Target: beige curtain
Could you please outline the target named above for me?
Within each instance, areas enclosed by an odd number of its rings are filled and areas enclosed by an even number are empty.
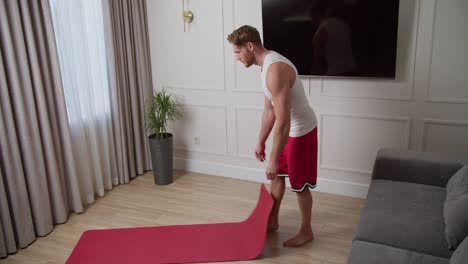
[[[108,12],[111,33],[108,37],[109,44],[113,47],[111,57],[115,62],[115,68],[111,69],[111,90],[113,94],[112,109],[112,120],[116,140],[115,144],[117,153],[119,177],[121,182],[128,182],[128,175],[134,176],[152,168],[149,154],[148,139],[144,130],[144,101],[152,92],[151,66],[149,48],[146,0],[106,0],[104,4],[104,13]]]
[[[48,0],[36,1],[23,0],[19,1],[0,0],[0,7],[0,174],[0,258],[27,246],[35,240],[36,236],[44,236],[53,230],[53,224],[66,222],[68,211],[82,212],[83,208],[79,191],[72,153],[66,108],[64,98]]]
[[[0,188],[0,258],[12,253],[31,244],[37,237],[46,235],[52,231],[54,224],[66,222],[68,211],[83,212],[83,206],[94,201],[94,195],[100,195],[93,184],[83,184],[84,175],[78,174],[83,164],[81,157],[83,152],[76,143],[76,132],[71,131],[68,118],[50,8],[48,0],[31,1],[27,0],[12,1],[0,0]],[[109,28],[107,39],[108,43],[109,73],[112,118],[109,124],[112,132],[110,139],[113,143],[108,149],[100,149],[116,157],[114,162],[110,162],[113,178],[116,173],[119,179],[112,184],[122,184],[151,168],[147,139],[144,129],[144,100],[151,92],[151,73],[145,0],[125,1],[103,0],[105,22]]]

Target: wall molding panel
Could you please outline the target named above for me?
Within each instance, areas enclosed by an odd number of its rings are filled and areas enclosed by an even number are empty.
[[[411,125],[411,117],[362,114],[336,113],[325,112],[320,115],[319,154],[319,166],[321,169],[336,170],[346,172],[357,173],[371,175],[371,167],[376,155],[370,155],[366,161],[355,162],[361,163],[361,167],[346,166],[338,164],[333,164],[331,159],[329,162],[323,160],[331,158],[328,156],[337,156],[347,151],[351,152],[346,156],[348,159],[356,155],[364,157],[364,153],[377,152],[380,147],[391,147],[405,150],[409,149],[409,145]],[[327,131],[327,119],[341,119],[339,123],[353,124],[357,127],[348,126],[348,130],[342,127],[335,127],[334,129],[341,129],[343,133],[336,133],[334,139],[328,141],[325,137],[333,131]],[[383,137],[377,137],[370,141],[371,134],[358,133],[362,131],[374,130],[371,132],[376,133],[375,129],[379,129],[378,125],[381,126],[381,131],[387,131],[391,128],[391,124],[396,124],[403,127],[404,132],[399,135],[397,133],[402,131],[395,125],[393,129],[394,135],[387,134]],[[365,152],[360,145],[355,145],[354,141],[367,144],[368,148]],[[329,149],[333,149],[334,154],[326,156],[325,147]],[[330,145],[324,146],[324,144],[334,144],[339,141],[335,147]],[[393,140],[386,140],[389,136],[394,136]],[[369,164],[368,166],[362,166],[363,162]],[[360,120],[360,124],[356,124],[356,120]],[[363,128],[364,124],[368,126],[367,129]],[[348,140],[353,142],[348,144]]]
[[[464,156],[468,156],[468,141],[466,141],[466,135],[468,135],[468,121],[445,120],[437,119],[423,119],[423,131],[421,139],[421,151],[443,151],[448,153],[453,154]],[[440,134],[440,129],[445,130],[445,133],[441,136],[442,138],[435,136],[435,138],[430,138],[431,132],[430,134],[431,125],[435,129],[439,128],[439,132]],[[457,136],[465,137],[464,141],[460,142],[457,140]],[[435,144],[435,149],[432,149],[429,147],[431,143]],[[430,143],[430,139],[434,140]],[[438,133],[435,130],[434,133]],[[438,138],[439,142],[436,141]]]
[[[255,160],[253,153],[247,154],[240,153],[240,148],[239,144],[242,139],[239,138],[240,133],[239,118],[239,111],[249,111],[262,115],[263,111],[263,108],[258,107],[242,106],[236,105],[235,107],[234,105],[234,110],[235,118],[234,116],[235,130],[235,135],[236,133],[235,140],[236,138],[235,143],[236,148],[235,155],[236,157],[246,159]],[[250,129],[249,132],[250,136],[252,136],[256,138],[258,137],[258,132],[257,134],[255,130]],[[256,145],[252,145],[252,147],[251,145],[252,151],[255,146]],[[261,123],[261,118],[260,120],[260,125]],[[248,128],[243,127],[246,129]]]
[[[212,113],[210,117],[202,118],[202,120],[206,122],[197,126],[193,125],[189,127],[195,129],[197,134],[185,133],[183,137],[187,142],[183,145],[174,141],[174,149],[177,150],[195,152],[199,153],[216,155],[226,157],[228,156],[227,131],[227,105],[203,104],[182,104],[184,109],[184,116],[188,113],[193,113],[193,109],[189,112],[187,108],[204,109],[208,109],[208,111]],[[210,119],[213,115],[216,117],[215,112],[219,112],[217,116],[219,120],[221,120],[222,124],[212,130],[205,130],[203,125],[213,125],[212,119]],[[179,127],[174,128],[176,134],[188,129],[180,126],[184,122],[176,122],[176,127],[179,123]],[[199,137],[199,143],[197,144],[191,141],[195,138],[193,137]],[[214,138],[219,138],[220,137],[225,139],[217,141],[211,142]],[[204,147],[206,141],[213,144],[210,146]],[[223,147],[219,150],[215,150],[216,147]],[[205,131],[209,135],[202,135]],[[218,137],[216,137],[216,133],[218,133]]]
[[[439,103],[462,104],[468,104],[468,92],[465,98],[445,96],[435,96],[431,95],[431,91],[438,88],[433,86],[434,85],[432,81],[433,71],[437,73],[441,72],[438,69],[434,70],[434,68],[438,68],[434,64],[434,59],[435,52],[434,48],[435,42],[438,38],[437,37],[436,31],[438,23],[443,23],[444,19],[448,19],[445,17],[441,17],[438,14],[438,10],[441,9],[440,5],[447,5],[456,3],[457,1],[446,1],[432,0],[432,4],[430,8],[432,9],[431,25],[430,29],[429,54],[427,71],[426,80],[427,85],[426,85],[424,102],[433,103]],[[456,25],[459,27],[452,30],[452,34],[459,36],[461,31],[466,30],[465,26],[460,25]],[[444,82],[444,84],[439,86],[441,89],[446,90],[447,86],[450,87],[451,82]],[[439,69],[445,69],[445,71],[451,67],[447,65],[447,61],[441,66],[439,66]],[[468,59],[467,53],[457,54],[460,56],[464,56]],[[460,87],[460,90],[466,89],[466,82],[464,86]],[[446,35],[439,38],[442,38],[445,42]],[[468,46],[468,38],[464,40]],[[459,57],[456,55],[450,55],[453,57]],[[431,0],[425,3],[430,4]],[[445,53],[452,50],[445,50]],[[448,31],[445,29],[444,33]],[[460,0],[457,2],[463,2]],[[468,72],[468,70],[465,74],[465,76]],[[467,35],[467,32],[464,33]],[[466,69],[466,63],[465,66]]]
[[[235,92],[261,94],[260,68],[254,65],[247,69],[241,63],[237,62],[234,54],[232,50],[231,46],[228,42],[227,49],[227,57],[232,68],[233,83],[232,90]],[[254,1],[250,0],[232,0],[231,11],[232,21],[230,21],[231,25],[226,33],[226,40],[227,35],[240,26],[247,24],[256,27],[259,31],[261,36],[263,35],[262,28],[262,22],[257,19],[257,14],[261,12],[261,1],[257,0]]]

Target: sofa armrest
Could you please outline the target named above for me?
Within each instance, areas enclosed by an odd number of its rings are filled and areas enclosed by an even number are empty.
[[[445,187],[450,177],[458,171],[467,162],[465,160],[444,154],[427,152],[407,151],[388,149],[381,149],[378,153],[374,165],[372,175],[372,179],[383,179],[416,183],[436,186]]]

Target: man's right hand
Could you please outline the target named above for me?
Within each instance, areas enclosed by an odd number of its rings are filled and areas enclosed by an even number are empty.
[[[265,161],[266,157],[265,152],[265,143],[258,143],[255,149],[255,153],[256,159],[260,161],[261,162]]]

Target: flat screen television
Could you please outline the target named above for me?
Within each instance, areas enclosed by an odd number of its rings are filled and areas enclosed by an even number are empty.
[[[267,49],[276,51],[286,57],[294,63],[300,75],[307,76],[354,77],[395,78],[396,66],[399,0],[274,0],[262,0],[263,43]]]

